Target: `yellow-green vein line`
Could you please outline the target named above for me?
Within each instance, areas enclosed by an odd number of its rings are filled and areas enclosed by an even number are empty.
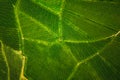
[[[6,65],[8,69],[8,80],[10,80],[10,70],[8,62],[5,54],[4,47],[2,42],[1,40],[1,45],[2,53],[6,63]]]
[[[87,59],[82,60],[79,62],[77,64],[74,68],[73,71],[67,79],[67,80],[71,80],[71,79],[74,75],[78,69],[78,67],[82,64],[83,64],[88,61],[92,59],[96,56],[100,54],[98,52],[94,54],[93,55],[86,58]]]
[[[34,3],[42,7],[48,11],[49,11],[55,15],[58,15],[59,13],[59,12],[52,9],[41,3],[36,3],[35,1],[31,1]]]
[[[79,62],[77,64],[74,68],[72,73],[68,76],[67,80],[71,80],[74,75],[76,72],[79,66],[84,63],[92,59],[96,56],[100,55],[100,54],[108,45],[112,43],[112,42],[117,36],[118,34],[119,36],[120,32],[119,30],[114,36],[112,40],[107,44],[100,50],[98,50],[100,51],[96,53],[91,56],[87,57],[86,59],[82,60]]]
[[[45,30],[51,34],[52,34],[56,35],[57,34],[52,31],[46,26],[32,17],[25,13],[21,11],[20,12],[20,13],[26,16],[31,19],[31,20],[37,24],[41,27],[45,29]]]
[[[16,3],[15,7],[14,5],[14,10],[15,16],[17,23],[19,34],[19,36],[20,40],[19,38],[20,43],[19,46],[23,53],[24,47],[23,49],[24,43],[23,39],[24,39],[22,31],[20,24],[18,12],[19,12],[18,9],[19,11],[19,7],[21,0],[18,0]]]
[[[62,29],[62,25],[63,27],[62,22],[62,20],[63,10],[65,6],[65,0],[62,0],[62,2],[59,14],[59,21],[58,26],[59,24],[58,28],[59,36],[59,41],[63,41],[62,36],[63,36],[62,32],[63,34]]]

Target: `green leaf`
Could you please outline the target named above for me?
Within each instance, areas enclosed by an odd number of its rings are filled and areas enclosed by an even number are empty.
[[[5,45],[9,46],[9,51],[6,47],[4,50],[8,54],[11,50],[14,52],[14,49],[18,51],[22,51],[22,54],[19,54],[19,57],[25,54],[26,60],[25,65],[22,64],[24,63],[23,59],[15,57],[20,63],[19,67],[17,67],[18,71],[17,70],[19,76],[20,72],[29,80],[120,80],[120,69],[119,71],[120,65],[120,35],[120,1],[116,0],[16,0],[6,1],[8,2],[2,1],[0,3],[2,12],[0,12],[0,39]],[[1,50],[2,57],[1,55],[1,61],[0,65],[5,65],[5,67],[1,67],[0,69],[5,71],[7,73],[1,73],[0,79],[3,76],[8,76],[8,69],[4,55],[3,51]],[[10,78],[12,80],[20,80],[14,73],[15,67],[11,66],[13,73],[11,73]],[[9,65],[14,59],[12,60],[8,60]],[[14,53],[13,53],[12,58],[16,54]],[[15,65],[19,65],[16,62]],[[19,70],[24,70],[24,72]],[[6,18],[9,17],[9,19]],[[5,6],[2,5],[7,5]],[[8,59],[10,58],[5,58]],[[25,70],[24,67],[25,66]]]
[[[11,2],[11,1],[6,0],[2,1],[4,0],[0,1],[0,11],[1,9],[0,14],[0,80],[20,80],[24,78],[23,74],[24,64],[24,56],[22,56],[22,53],[20,49],[21,43],[20,45],[19,36],[21,35],[18,35],[19,33],[17,25],[17,22],[15,17],[14,8]]]
[[[7,80],[21,80],[21,79],[23,76],[22,70],[24,65],[23,66],[24,61],[23,63],[24,58],[23,60],[24,57],[21,55],[21,52],[16,51],[6,46],[1,42],[0,43],[0,80],[4,80],[2,79]]]

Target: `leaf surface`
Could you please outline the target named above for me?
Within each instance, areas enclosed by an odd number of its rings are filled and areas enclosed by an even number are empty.
[[[12,2],[8,0],[1,0],[0,3],[0,80],[20,80],[24,78],[23,74],[24,62],[24,56],[22,56],[22,53],[20,48],[21,46],[21,44],[19,36],[20,36],[18,27],[17,26],[17,22],[15,14],[14,8],[12,3],[16,3],[15,2],[14,0]]]
[[[0,59],[0,80],[4,80],[2,79],[7,80],[21,80],[23,77],[24,79],[22,71],[24,64],[23,66],[24,61],[23,63],[24,58],[23,60],[24,57],[21,55],[21,52],[16,51],[8,47],[1,42],[0,43],[0,56],[1,54]]]
[[[120,6],[120,2],[117,0],[61,0],[49,0],[51,1],[45,0],[18,0],[15,4],[15,0],[11,0],[14,5],[14,14],[15,18],[15,22],[10,22],[12,23],[8,25],[11,25],[17,21],[17,25],[15,25],[14,29],[17,29],[15,33],[19,36],[12,36],[12,38],[18,38],[11,41],[19,43],[15,43],[23,53],[23,55],[25,55],[27,59],[26,61],[24,73],[25,77],[29,80],[119,80],[120,70],[119,71],[120,65],[120,53],[119,55],[120,49]],[[8,41],[6,37],[8,35],[3,36],[3,32],[1,32],[2,36],[2,40],[8,45],[13,48],[16,49],[16,47],[10,44],[11,42],[6,42]],[[6,30],[10,30],[5,28],[5,29],[1,27],[1,29]],[[3,63],[7,66],[4,60]],[[7,15],[11,17],[11,14]],[[9,31],[13,34],[11,30]],[[13,27],[9,27],[10,29]],[[1,18],[4,19],[4,17]],[[14,40],[19,40],[17,41]]]

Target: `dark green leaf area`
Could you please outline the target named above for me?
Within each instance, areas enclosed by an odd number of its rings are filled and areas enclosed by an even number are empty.
[[[50,46],[45,45],[41,43],[42,44],[37,44],[36,42],[26,41],[25,39],[25,51],[27,58],[28,58],[26,68],[28,69],[24,72],[28,73],[26,75],[28,78],[29,79],[33,80],[40,79],[48,80],[48,76],[49,78],[49,80],[64,80],[67,79],[67,78],[72,70],[76,63],[76,62],[70,54],[71,53],[66,52],[64,48],[59,44],[57,43]],[[59,76],[62,75],[64,76]],[[34,73],[35,72],[37,73]]]
[[[109,2],[99,1],[83,1],[73,0],[75,1],[70,0],[66,0],[66,4],[63,11],[63,33],[64,39],[69,40],[67,39],[78,40],[94,40],[104,38],[113,34],[119,31],[120,29],[120,6],[119,6],[120,4],[116,2],[112,2],[114,3],[107,1]],[[68,34],[70,34],[74,37],[72,37]]]
[[[52,31],[57,33],[58,29],[58,23],[59,19],[57,15],[55,15],[49,11],[45,9],[43,9],[45,8],[40,5],[36,4],[29,0],[23,0],[21,1],[20,10],[27,15],[31,16],[34,20],[35,18],[37,22],[40,23],[41,23],[50,28]]]
[[[14,8],[11,2],[9,1],[5,1],[7,0],[0,2],[0,41],[1,39],[3,43],[11,47],[12,48],[17,49],[15,50],[19,50],[19,32],[17,28],[17,22],[15,16]]]

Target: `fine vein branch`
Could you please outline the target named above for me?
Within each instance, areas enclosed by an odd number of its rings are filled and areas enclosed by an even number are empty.
[[[78,69],[79,66],[87,62],[97,56],[100,55],[101,52],[102,54],[102,52],[108,45],[112,43],[117,36],[118,34],[119,36],[120,31],[118,31],[114,36],[111,41],[107,44],[100,50],[98,50],[100,51],[92,55],[81,61],[77,63],[73,70],[73,71],[69,76],[67,79],[67,80],[71,80],[71,79],[74,75]],[[106,59],[103,60],[103,58],[100,58],[104,61]],[[106,63],[109,65],[111,64]],[[106,60],[105,62],[107,62]],[[99,56],[99,57],[100,57],[101,56]]]
[[[79,66],[87,62],[92,59],[98,55],[99,55],[99,52],[95,53],[94,55],[90,56],[83,60],[77,63],[77,64],[74,68],[72,73],[71,73],[67,79],[67,80],[71,80],[71,79],[74,75],[78,69]]]
[[[20,12],[20,13],[26,16],[31,20],[37,24],[41,27],[43,28],[50,33],[55,34],[55,33],[46,26],[40,22],[36,20],[36,19],[31,16],[30,16],[27,14],[21,11]]]

